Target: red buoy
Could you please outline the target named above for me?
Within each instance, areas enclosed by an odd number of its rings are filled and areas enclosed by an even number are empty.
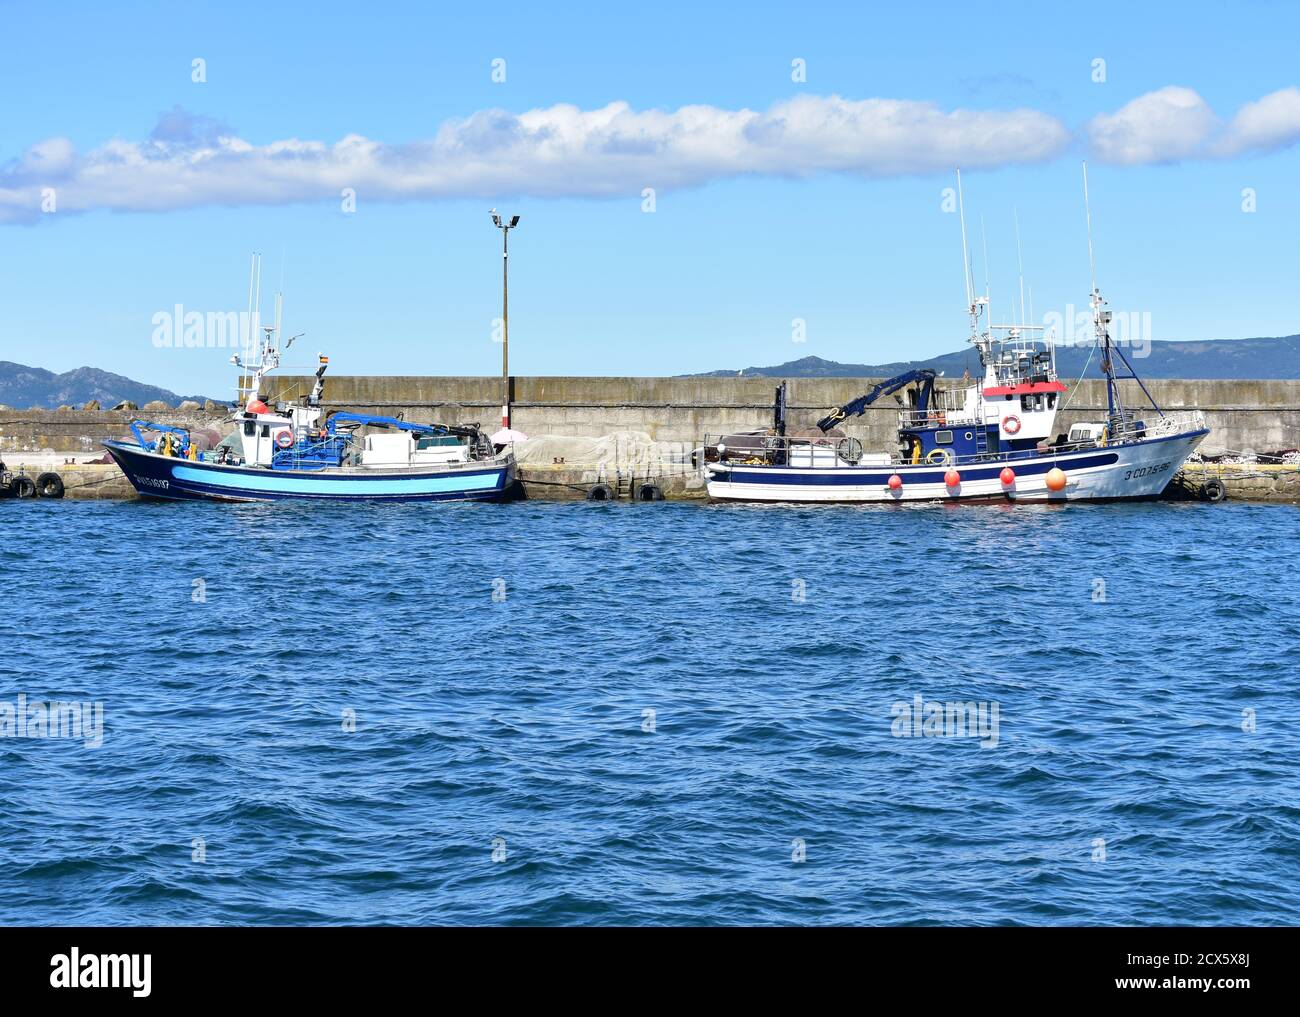
[[[258,414],[265,414],[269,412],[267,405],[261,399],[254,399],[247,404],[247,412]]]
[[[1004,467],[1000,473],[1000,481],[1003,486],[1011,486],[1015,480],[1015,472],[1009,467]]]
[[[888,487],[892,490],[896,491],[901,489],[903,485],[902,478],[896,474],[892,474],[888,481]]]
[[[955,488],[959,486],[961,482],[960,473],[954,469],[949,469],[945,475],[945,485],[949,488]]]

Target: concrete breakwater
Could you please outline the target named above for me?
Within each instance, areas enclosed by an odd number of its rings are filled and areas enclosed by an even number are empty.
[[[593,484],[607,483],[619,498],[634,498],[641,483],[653,482],[668,498],[703,498],[702,479],[686,463],[703,435],[765,427],[771,423],[773,393],[779,378],[663,378],[519,377],[511,380],[512,426],[532,436],[583,438],[610,435],[646,435],[640,441],[607,441],[596,455],[564,455],[564,442],[555,442],[558,455],[526,456],[520,474],[530,498],[582,499]],[[0,456],[31,473],[50,468],[64,475],[69,497],[126,497],[132,492],[114,465],[83,465],[101,453],[100,440],[125,436],[130,421],[142,415],[191,427],[221,427],[221,415],[193,405],[165,411],[0,409]],[[1213,428],[1204,451],[1270,452],[1300,446],[1300,381],[1195,381],[1155,380],[1147,386],[1166,409],[1201,409]],[[501,379],[489,377],[386,377],[340,376],[326,379],[325,407],[452,422],[478,421],[493,430],[500,414]],[[871,388],[880,378],[800,378],[788,382],[789,421],[803,427]],[[887,397],[843,428],[870,448],[894,448],[897,404]],[[1300,484],[1294,475],[1225,479],[1232,497],[1300,502]],[[1065,430],[1075,421],[1101,419],[1105,406],[1104,383],[1089,381],[1073,387],[1056,429]],[[267,378],[270,400],[298,398],[310,390],[310,377]],[[655,455],[644,454],[652,442]]]
[[[528,434],[594,436],[626,431],[644,432],[657,441],[698,444],[703,435],[759,428],[771,424],[773,393],[780,378],[734,378],[519,377],[511,380],[512,426]],[[1146,382],[1154,397],[1165,409],[1203,409],[1213,430],[1205,448],[1265,452],[1300,446],[1300,381],[1158,380]],[[409,419],[477,420],[493,427],[499,418],[502,379],[489,377],[385,377],[341,376],[326,379],[325,402],[331,408],[405,414]],[[789,420],[794,427],[812,424],[829,410],[858,397],[882,378],[797,378],[788,384]],[[898,405],[888,396],[842,428],[870,448],[894,448]],[[1068,408],[1057,417],[1062,431],[1078,420],[1101,420],[1106,409],[1103,381],[1086,381],[1070,388]],[[296,398],[311,390],[310,377],[270,377],[272,398]],[[1140,393],[1132,383],[1125,384],[1132,405],[1139,406]],[[955,379],[940,379],[939,388],[958,383]]]

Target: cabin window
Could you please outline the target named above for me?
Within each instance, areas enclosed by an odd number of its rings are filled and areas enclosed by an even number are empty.
[[[256,424],[251,421],[247,421],[244,423],[243,432],[246,437],[254,437],[256,433]]]
[[[964,435],[965,440],[969,441],[973,440],[973,432],[967,431]]]
[[[261,437],[266,438],[270,436],[270,429],[269,425],[261,425]]]
[[[1054,409],[1057,397],[1055,393],[1052,393],[1047,396],[1047,405],[1048,409]]]
[[[941,445],[948,445],[953,443],[953,432],[950,430],[941,430],[935,432],[935,443]]]

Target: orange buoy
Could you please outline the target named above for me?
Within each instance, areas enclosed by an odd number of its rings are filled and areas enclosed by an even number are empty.
[[[888,487],[892,490],[896,491],[902,489],[903,483],[902,479],[897,473],[890,476],[888,483]]]
[[[1003,486],[1011,486],[1015,480],[1015,472],[1009,467],[1004,467],[1000,473],[1000,481]]]
[[[247,412],[258,414],[265,414],[269,412],[268,408],[266,403],[259,399],[254,399],[247,404]]]
[[[1046,485],[1048,489],[1054,492],[1060,492],[1066,487],[1067,481],[1066,475],[1059,467],[1055,467],[1046,474]]]
[[[949,488],[954,488],[960,485],[961,481],[960,473],[954,469],[949,469],[945,475],[945,485]]]

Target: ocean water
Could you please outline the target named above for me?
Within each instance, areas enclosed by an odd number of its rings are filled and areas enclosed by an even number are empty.
[[[0,923],[626,923],[1293,924],[1300,921],[1300,728],[1297,724],[1300,509],[1257,505],[764,507],[602,504],[233,506],[70,502],[1,503],[0,703],[71,701],[90,703],[80,737],[22,737],[18,719],[0,743]],[[975,733],[967,731],[947,704],[974,703]]]

